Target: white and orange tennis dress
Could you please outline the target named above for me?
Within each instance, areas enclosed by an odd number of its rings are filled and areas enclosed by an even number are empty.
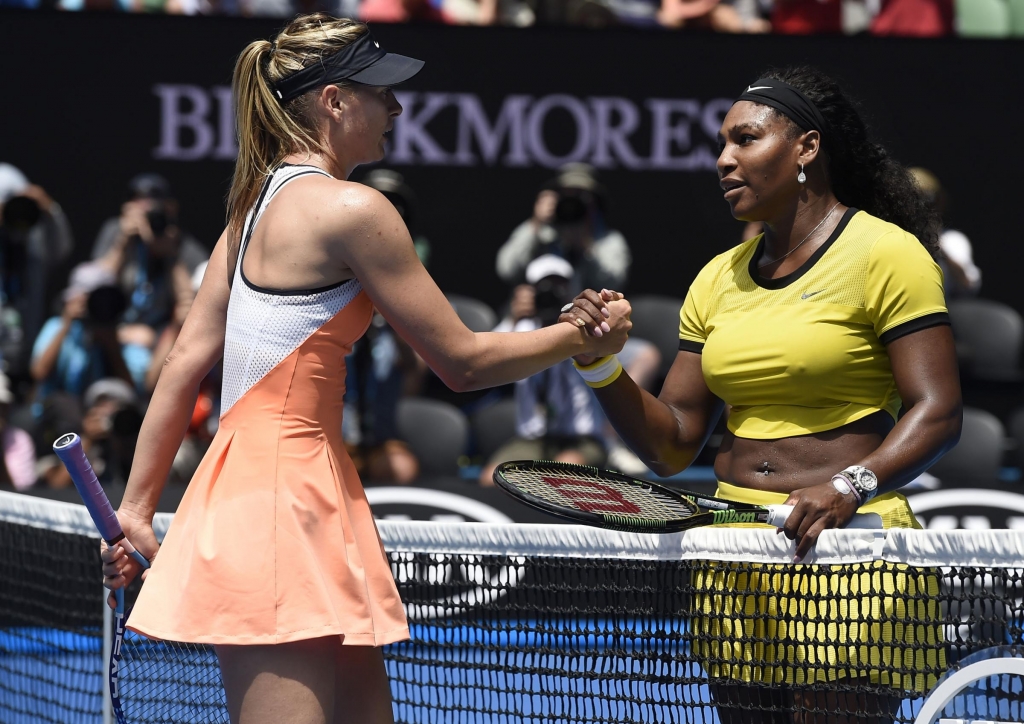
[[[409,638],[408,624],[364,491],[341,437],[346,356],[371,321],[372,305],[357,279],[319,289],[282,292],[255,287],[242,274],[242,260],[252,232],[271,200],[284,186],[308,174],[327,174],[316,167],[283,165],[269,177],[247,220],[230,293],[225,338],[222,413],[218,432],[187,489],[127,625],[139,633],[161,639],[214,644],[274,644],[327,636],[340,636],[343,644],[378,646]]]

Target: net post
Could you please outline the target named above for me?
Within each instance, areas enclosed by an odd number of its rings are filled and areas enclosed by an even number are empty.
[[[106,684],[108,675],[107,669],[108,663],[107,656],[111,649],[113,641],[113,611],[107,604],[107,590],[104,586],[101,602],[103,612],[102,617],[102,626],[103,642],[100,654],[101,687],[102,719],[103,724],[113,724],[114,720],[109,692]]]

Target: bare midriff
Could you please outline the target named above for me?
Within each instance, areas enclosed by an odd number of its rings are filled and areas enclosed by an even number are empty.
[[[714,464],[717,480],[739,486],[772,492],[785,493],[827,482],[839,471],[851,465],[859,464],[864,458],[878,448],[895,423],[888,413],[881,411],[841,427],[824,432],[787,438],[764,440],[737,437],[728,431],[724,437]]]

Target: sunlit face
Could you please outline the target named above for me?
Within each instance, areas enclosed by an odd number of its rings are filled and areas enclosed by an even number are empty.
[[[792,133],[792,125],[780,117],[769,107],[748,101],[739,101],[733,105],[723,121],[718,137],[720,152],[717,168],[725,199],[729,204],[734,218],[746,221],[768,221],[789,205],[801,189],[797,178],[801,146]]]
[[[341,122],[337,129],[337,139],[344,150],[344,154],[356,164],[371,163],[384,159],[386,136],[392,130],[395,119],[402,113],[402,109],[390,87],[382,86],[369,86],[356,84],[344,89],[340,97],[344,106]]]

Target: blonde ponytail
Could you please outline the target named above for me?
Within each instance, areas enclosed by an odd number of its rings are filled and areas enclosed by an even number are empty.
[[[239,242],[246,214],[255,203],[262,183],[286,155],[299,152],[312,154],[326,150],[313,120],[312,104],[320,89],[314,89],[281,105],[274,92],[272,85],[282,78],[343,49],[367,32],[366,26],[356,21],[337,18],[321,13],[298,17],[279,33],[273,44],[265,40],[254,41],[243,50],[235,65],[233,80],[238,156],[227,203],[227,216],[231,246]]]

